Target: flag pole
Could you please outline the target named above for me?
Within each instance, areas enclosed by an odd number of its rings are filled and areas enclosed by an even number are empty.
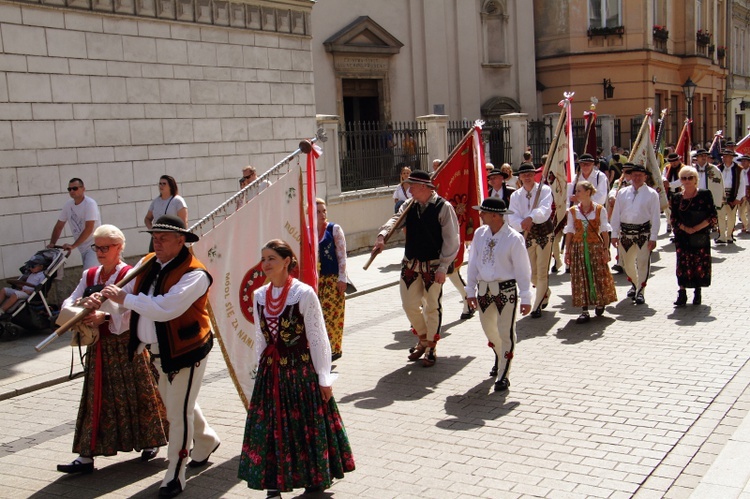
[[[392,226],[389,230],[384,236],[384,244],[387,243],[390,238],[393,234],[400,226],[403,222],[408,212],[412,206],[415,198],[411,198],[406,201],[405,205],[400,215]],[[364,270],[368,270],[369,267],[376,257],[381,251],[377,251],[373,250],[370,255],[370,257],[363,267]]]
[[[544,167],[542,176],[540,180],[540,189],[537,190],[532,209],[536,209],[538,204],[541,191],[541,186],[547,177],[551,163],[559,142],[564,121],[569,111],[568,109],[573,93],[564,93],[565,97],[564,101],[563,110],[560,115],[553,139],[550,145],[547,156],[547,160]]]

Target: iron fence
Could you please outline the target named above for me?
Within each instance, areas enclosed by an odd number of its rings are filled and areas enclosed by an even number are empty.
[[[554,131],[554,127],[551,116],[540,120],[532,120],[528,122],[527,136],[527,144],[531,149],[533,161],[537,167],[541,165],[541,160],[542,156],[548,153]],[[518,169],[518,165],[514,165],[514,169]]]
[[[619,147],[620,147],[623,142],[621,132],[622,134],[621,126],[621,122],[619,118],[618,118],[614,120],[614,133],[615,145]]]
[[[429,169],[426,139],[426,131],[414,122],[396,122],[392,123],[372,122],[349,122],[339,131],[341,180],[343,192],[364,189],[368,189],[399,184],[399,172],[403,166],[425,170]]]
[[[640,115],[630,119],[630,141],[627,149],[632,149],[633,145],[636,140],[641,127],[645,118],[645,115]]]
[[[502,164],[511,162],[511,153],[512,149],[509,123],[505,120],[487,120],[482,127],[482,138],[484,143],[487,144],[488,155],[485,159],[498,167]],[[450,152],[457,146],[465,135],[474,125],[474,121],[466,120],[460,120],[458,121],[449,121],[447,130],[448,140],[448,148]]]

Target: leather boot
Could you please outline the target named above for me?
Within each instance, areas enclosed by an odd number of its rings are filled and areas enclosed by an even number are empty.
[[[687,297],[686,290],[682,289],[678,290],[678,296],[675,302],[674,303],[675,307],[683,307],[686,305],[687,301]]]

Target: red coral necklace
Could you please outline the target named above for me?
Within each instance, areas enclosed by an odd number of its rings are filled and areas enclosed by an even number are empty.
[[[290,274],[287,279],[285,284],[278,298],[273,298],[273,284],[270,284],[266,292],[266,304],[265,304],[268,315],[277,316],[282,312],[286,303],[287,296],[292,284],[293,278]]]

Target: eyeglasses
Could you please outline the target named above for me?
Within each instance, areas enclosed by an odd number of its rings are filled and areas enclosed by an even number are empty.
[[[252,178],[256,175],[254,174],[250,174],[252,175],[244,176],[243,175],[242,180],[247,180]]]
[[[692,176],[683,176],[679,177],[681,181],[691,180],[695,178]]]
[[[68,192],[74,191],[78,191],[79,189],[78,185],[73,187],[69,187],[67,188]]]
[[[107,254],[110,248],[113,247],[120,246],[118,245],[112,245],[98,246],[95,244],[93,244],[89,247],[96,252],[100,252],[103,254]]]

